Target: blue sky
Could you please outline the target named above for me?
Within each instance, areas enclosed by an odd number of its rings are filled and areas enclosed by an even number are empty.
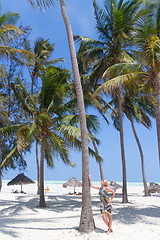
[[[61,15],[58,0],[55,8],[49,10],[42,14],[39,9],[33,9],[30,5],[27,0],[2,0],[2,12],[11,11],[18,12],[20,15],[20,21],[18,22],[26,26],[30,25],[32,29],[31,38],[33,42],[40,37],[48,39],[49,38],[51,43],[55,43],[56,48],[54,53],[53,58],[62,57],[66,60],[64,66],[71,69],[70,58],[66,33],[63,21]],[[120,181],[122,180],[122,172],[120,148],[119,132],[113,127],[111,121],[109,126],[100,117],[101,123],[101,130],[99,135],[97,136],[100,140],[99,152],[104,159],[103,166],[104,174],[106,179]],[[87,36],[93,38],[97,38],[98,36],[96,31],[93,11],[92,0],[66,0],[66,5],[69,18],[71,22],[73,33],[78,35]],[[138,124],[135,125],[144,153],[147,182],[156,181],[160,182],[160,170],[158,162],[158,153],[155,120],[153,119],[151,132]],[[126,152],[127,180],[130,181],[142,181],[140,157],[136,143],[128,120],[124,118],[124,139]],[[81,180],[81,153],[71,151],[71,160],[76,163],[76,167],[74,168],[64,165],[64,163],[55,159],[55,169],[50,169],[45,165],[45,180],[66,180],[72,177],[76,177]],[[35,150],[33,146],[32,152],[25,156],[28,166],[26,175],[36,180]],[[90,158],[90,171],[92,180],[100,180],[99,168],[94,159]],[[4,175],[4,179],[10,179],[20,172],[17,170],[11,170]],[[102,5],[103,1],[100,0],[96,2]]]

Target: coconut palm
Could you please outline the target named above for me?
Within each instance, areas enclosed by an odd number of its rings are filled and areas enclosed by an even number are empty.
[[[0,54],[3,54],[3,51],[5,51],[5,46],[7,43],[7,42],[16,37],[24,33],[18,28],[13,25],[17,22],[19,18],[19,14],[18,13],[8,12],[3,14],[0,13]]]
[[[77,57],[79,70],[81,79],[82,89],[83,89],[84,101],[86,109],[86,110],[91,107],[93,108],[93,107],[97,109],[99,113],[100,113],[107,123],[108,124],[109,122],[106,116],[105,117],[106,114],[110,116],[108,111],[107,109],[111,107],[101,96],[93,96],[93,93],[96,88],[97,88],[98,82],[97,84],[97,79],[91,79],[90,76],[91,67],[90,65],[86,65],[84,58],[83,54],[84,55],[88,49],[88,47],[85,43],[85,41],[81,41],[81,43],[78,50]],[[104,180],[104,177],[102,165],[102,161],[98,161],[100,172],[101,180]],[[99,155],[98,149],[95,141],[93,140],[92,142],[95,152]],[[87,126],[88,131],[91,135],[93,131],[94,131],[94,133],[99,132],[99,129],[96,129],[96,132],[93,128],[92,132],[90,128],[87,124]],[[74,86],[73,88],[71,98],[72,98],[77,95],[75,95]],[[75,41],[76,40],[80,40],[78,36],[74,36]]]
[[[31,93],[32,95],[34,91],[35,81],[39,78],[41,78],[41,71],[43,67],[46,67],[54,64],[59,62],[63,60],[62,58],[56,59],[51,60],[49,59],[55,48],[54,49],[54,44],[50,44],[48,39],[46,40],[42,39],[44,38],[39,38],[39,39],[35,41],[33,49],[34,55],[33,61],[32,62],[28,67],[29,72],[31,77]],[[39,194],[40,189],[39,191],[40,186],[39,181],[40,181],[39,174],[39,166],[38,147],[38,138],[36,141],[36,154],[37,172],[37,194]],[[32,51],[30,47],[29,46],[25,46],[27,47],[27,50]]]
[[[69,160],[69,157],[66,142],[62,138],[63,133],[60,128],[59,121],[59,117],[55,117],[58,115],[58,111],[64,100],[64,93],[67,90],[65,85],[70,75],[67,70],[64,70],[50,66],[47,70],[43,70],[42,84],[42,88],[38,98],[38,103],[36,106],[34,99],[29,95],[27,91],[21,83],[16,84],[12,84],[12,87],[17,98],[21,103],[21,106],[30,114],[33,116],[33,120],[31,124],[27,129],[28,135],[34,138],[38,137],[41,147],[40,170],[40,206],[45,208],[44,189],[44,157],[50,166],[54,166],[52,155],[53,154],[57,153],[64,162],[72,164]],[[22,148],[26,146],[26,142],[23,133],[22,128],[19,131],[19,145]]]
[[[144,194],[145,196],[149,196],[150,194],[149,195],[147,184],[145,171],[144,156],[141,144],[136,131],[134,124],[134,120],[141,123],[142,124],[147,128],[149,128],[151,127],[151,123],[150,116],[153,117],[155,117],[155,113],[154,108],[152,101],[152,99],[148,96],[139,91],[136,91],[136,96],[133,96],[134,92],[133,94],[133,89],[130,91],[126,91],[126,93],[123,106],[123,110],[125,114],[130,121],[132,129],[135,139],[137,143],[140,154],[141,159],[142,173],[144,189]]]
[[[152,1],[145,0],[143,3],[141,10],[142,14],[142,16],[139,20],[136,25],[135,37],[135,41],[138,51],[138,59],[144,66],[146,73],[143,78],[144,83],[147,88],[147,89],[151,87],[153,90],[154,102],[156,118],[157,136],[158,142],[159,162],[160,164],[160,113],[159,104],[160,106],[159,97],[160,82],[159,78],[160,74],[159,70],[160,62],[160,9],[160,5],[158,0]]]
[[[81,142],[77,139],[81,137],[80,131],[78,128],[73,126],[73,120],[71,115],[66,117],[66,113],[70,111],[69,110],[66,103],[64,104],[66,100],[68,91],[68,85],[67,81],[70,76],[69,72],[66,70],[51,66],[43,70],[42,75],[42,88],[37,97],[38,99],[38,103],[36,106],[35,96],[33,95],[30,96],[27,91],[22,84],[18,80],[18,84],[12,84],[12,87],[21,105],[27,112],[33,116],[33,120],[25,125],[20,126],[17,133],[18,137],[17,146],[18,150],[21,150],[27,147],[33,140],[38,138],[41,146],[40,173],[40,206],[45,208],[44,189],[44,158],[46,159],[49,166],[52,167],[54,166],[53,155],[58,154],[64,162],[74,166],[69,159],[69,153],[68,148],[72,147],[80,149]],[[90,150],[90,153],[98,158],[98,157],[94,152]],[[70,122],[69,119],[72,119],[71,124]],[[92,139],[92,135],[88,137]]]
[[[65,1],[63,0],[59,0],[61,9],[62,16],[65,24],[67,33],[70,53],[73,73],[74,80],[76,91],[78,105],[80,121],[81,134],[82,138],[82,205],[81,218],[80,222],[79,231],[84,232],[89,232],[93,231],[95,227],[92,210],[91,203],[91,198],[89,182],[89,160],[87,132],[86,120],[84,102],[83,98],[83,94],[81,84],[78,67],[75,48],[74,43],[72,30],[71,26],[66,10]],[[55,2],[54,0],[29,0],[29,1],[32,5],[33,6],[37,5],[41,8],[44,7],[48,7],[52,6]]]
[[[20,36],[24,33],[22,30],[14,26],[14,24],[16,24],[19,18],[19,14],[17,13],[9,12],[2,14],[1,13],[1,8],[0,11],[0,56],[3,57],[7,57],[11,54],[13,55],[17,55],[18,60],[26,64],[29,59],[30,59],[33,57],[33,53],[30,52],[26,50],[22,49],[15,48],[12,46],[11,45],[12,40],[19,37]],[[26,60],[27,58],[27,61]]]
[[[147,129],[151,127],[151,121],[149,116],[154,117],[155,117],[154,107],[152,101],[153,103],[153,98],[152,100],[151,96],[145,94],[142,90],[143,89],[141,85],[139,86],[133,82],[128,84],[128,81],[124,87],[122,104],[123,108],[123,111],[129,120],[131,124],[132,130],[140,153],[142,169],[142,175],[143,179],[144,191],[145,196],[149,196],[149,195],[145,173],[144,160],[144,156],[141,144],[135,127],[134,122],[135,121],[144,125]],[[113,112],[112,116],[114,120],[114,124],[117,129],[119,130],[119,118],[118,114],[115,114],[116,110],[115,108],[115,112]],[[112,104],[114,103],[115,107],[117,104],[117,100],[116,98],[112,100]]]
[[[13,169],[17,168],[17,167],[22,170],[23,168],[24,170],[26,166],[26,162],[24,159],[22,154],[18,152],[16,146],[17,138],[18,137],[14,136],[11,138],[7,136],[7,138],[3,133],[3,129],[9,126],[11,123],[9,119],[7,114],[7,110],[5,104],[2,103],[4,103],[6,99],[5,95],[1,94],[0,101],[0,190],[1,192],[2,184],[2,174],[12,168]],[[4,159],[7,158],[10,153],[11,152],[12,152],[10,156],[9,160],[4,162]],[[12,150],[13,148],[13,152]]]
[[[132,38],[134,27],[135,20],[138,18],[138,11],[139,5],[141,1],[136,0],[124,2],[123,0],[119,1],[113,0],[104,0],[104,9],[100,9],[94,0],[94,10],[96,21],[96,27],[98,31],[100,40],[95,40],[84,37],[76,37],[82,40],[88,47],[88,51],[83,55],[86,60],[86,65],[92,65],[92,70],[90,74],[90,79],[97,79],[97,86],[107,68],[117,63],[126,61],[126,60],[130,59],[129,53],[131,52]],[[122,113],[121,98],[121,84],[117,84],[114,89],[113,87],[112,90],[118,97],[118,106],[120,121],[120,132],[121,154],[122,158],[123,180],[123,197],[122,202],[128,202],[127,194],[126,175],[126,166],[123,135]],[[107,84],[102,85],[95,91],[94,95],[100,94],[100,89],[102,90]]]
[[[48,66],[53,65],[56,63],[58,63],[64,60],[61,58],[49,60],[51,59],[49,59],[55,48],[54,45],[49,43],[49,39],[45,40],[42,38],[38,38],[40,39],[36,40],[33,47],[34,59],[33,63],[28,67],[32,82],[31,83],[31,94],[33,94],[34,87],[36,79],[41,77],[40,72],[43,66],[47,67]],[[31,49],[30,48],[26,49],[31,51]]]

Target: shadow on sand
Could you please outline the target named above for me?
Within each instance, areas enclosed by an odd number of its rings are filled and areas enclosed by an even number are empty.
[[[54,218],[40,218],[39,213],[40,208],[38,206],[39,196],[32,196],[28,201],[27,195],[24,196],[17,196],[16,201],[8,200],[0,200],[0,205],[2,208],[0,211],[0,227],[1,225],[0,231],[5,234],[7,240],[7,235],[11,235],[13,238],[18,237],[18,233],[14,229],[36,229],[36,228],[36,224],[34,227],[34,222],[37,223],[42,223],[42,227],[44,221],[44,227],[38,228],[37,229],[44,231],[49,230],[74,229],[66,226],[61,228],[57,226],[52,228],[53,227],[46,228],[45,222],[56,223],[56,219],[61,218],[61,216]],[[127,204],[122,207],[122,205],[117,199],[122,196],[116,196],[114,203],[116,207],[113,206],[113,221],[116,220],[125,224],[137,224],[142,221],[142,216],[151,217],[153,216],[159,219],[160,215],[160,207],[152,205],[147,208],[140,208],[132,204]],[[52,211],[58,213],[64,213],[63,218],[69,218],[65,216],[65,211],[77,211],[77,214],[72,217],[71,215],[70,218],[75,218],[80,217],[81,203],[81,196],[72,196],[60,195],[56,196],[52,195],[48,195],[46,198],[47,207],[43,209],[43,211],[47,210],[48,211]],[[92,196],[92,206],[95,208],[93,213],[95,216],[100,214],[99,209],[99,200],[98,196]],[[27,218],[24,218],[23,212],[26,208],[30,210],[27,213]],[[97,233],[104,233],[105,231],[99,228],[95,228]],[[27,223],[33,223],[31,226],[27,226]],[[18,224],[24,224],[24,227]],[[149,222],[151,224],[151,218]],[[147,217],[146,222],[147,224]]]

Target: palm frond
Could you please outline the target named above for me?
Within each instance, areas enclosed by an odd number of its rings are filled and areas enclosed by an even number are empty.
[[[54,154],[56,152],[58,154],[65,164],[68,164],[72,166],[73,168],[75,165],[75,164],[69,160],[69,151],[68,151],[66,142],[63,140],[58,136],[55,133],[51,132],[50,131],[50,136],[49,141],[52,146]]]
[[[135,60],[131,57],[130,58],[129,53],[128,55],[126,51],[121,51],[118,58],[121,63],[135,63],[136,64]]]
[[[18,84],[14,83],[11,83],[11,86],[15,94],[15,95],[19,102],[22,106],[28,113],[33,115],[33,113],[38,112],[37,106],[36,106],[35,102],[34,102],[32,97],[27,91],[23,85],[20,81],[21,80],[17,79]]]
[[[5,25],[12,25],[16,24],[19,18],[19,14],[17,13],[12,12],[8,11],[8,12],[1,15],[0,18],[0,26]]]
[[[39,6],[37,7],[39,7],[42,12],[44,8],[49,8],[55,5],[55,0],[28,0],[32,6],[33,7]]]
[[[4,167],[3,166],[6,162],[17,150],[17,146],[13,148],[13,149],[2,162],[0,166],[0,169]]]
[[[69,139],[81,138],[81,132],[79,128],[72,126],[67,125],[69,124],[65,124],[61,123],[59,127],[59,131],[63,133],[66,138]],[[69,119],[65,119],[63,120],[67,120]]]
[[[72,142],[73,141],[75,141],[75,139],[80,139],[81,137],[81,130],[79,128],[72,126],[71,126],[64,124],[60,124],[59,129],[60,132],[62,132],[66,139],[67,139]],[[93,139],[99,146],[99,140],[93,136],[94,135],[88,133],[88,141],[92,141]]]
[[[94,115],[90,115],[86,114],[86,118],[87,128],[89,128],[93,130],[95,132],[99,132],[100,128],[100,123],[98,117]],[[76,126],[80,124],[79,115],[73,114],[74,115],[70,115],[64,116],[61,120],[61,122],[64,124],[70,125],[73,126],[71,127]],[[79,137],[78,134],[77,137]]]
[[[33,61],[34,53],[31,52],[26,50],[14,48],[15,47],[1,46],[0,47],[0,56],[4,58],[4,57],[8,58],[10,55],[14,56],[17,61],[18,62],[24,65],[32,64],[30,63]]]
[[[12,25],[2,25],[0,29],[0,44],[6,45],[6,43],[12,39],[17,37],[23,34],[23,31],[16,27]]]
[[[128,63],[128,62],[126,63],[121,63],[115,64],[110,67],[104,72],[103,77],[104,78],[106,78],[111,79],[121,75],[123,75],[127,73],[132,73],[137,72],[142,73],[142,69],[141,64],[135,63],[136,62],[132,63]]]
[[[50,141],[45,141],[45,158],[47,162],[47,165],[52,168],[54,168],[54,166],[53,153],[52,154],[53,150],[52,152],[52,145],[48,142]]]
[[[42,87],[41,103],[41,107],[48,109],[48,112],[53,109],[54,112],[56,112],[62,103],[68,91],[68,80],[70,79],[71,75],[68,69],[63,69],[57,67],[51,66],[46,69],[44,69],[42,77],[43,84]],[[54,109],[51,107],[54,106]],[[58,106],[58,108],[55,107]]]
[[[112,25],[111,20],[108,15],[109,11],[106,11],[106,12],[102,9],[100,9],[96,3],[96,1],[94,0],[93,4],[94,8],[94,13],[96,21],[96,27],[99,33],[99,37],[102,41],[106,42],[104,41],[112,41],[112,38],[110,34],[111,30],[110,32]]]
[[[19,129],[17,135],[17,150],[19,151],[23,151],[21,150],[27,149],[29,148],[31,143],[33,140],[29,134],[30,128],[28,126],[24,125],[20,128]]]
[[[101,125],[101,124],[97,116],[93,115],[90,115],[86,114],[86,120],[87,128],[90,129],[95,133],[99,133]]]
[[[111,92],[116,90],[120,85],[121,84],[122,84],[127,81],[133,79],[137,79],[140,74],[146,74],[143,72],[134,72],[136,73],[131,73],[125,74],[121,76],[116,77],[108,81],[103,84],[97,89],[96,90],[94,93],[95,96],[99,94],[100,94],[101,91]]]
[[[36,137],[38,136],[41,130],[41,126],[42,127],[40,123],[36,117],[35,119],[31,125],[29,130],[29,134],[28,132],[29,136]]]
[[[72,36],[74,37],[75,42],[80,43],[81,43],[81,47],[82,49],[86,49],[87,47],[87,49],[96,48],[103,48],[105,47],[105,43],[102,42],[94,39],[90,39],[92,38],[76,35]]]
[[[75,150],[82,151],[82,144],[80,140],[78,139],[74,139],[74,141],[70,142],[71,147]],[[102,157],[95,152],[89,147],[88,146],[89,154],[89,155],[95,158],[97,162],[102,162],[103,161]]]
[[[66,61],[62,58],[58,58],[56,59],[55,59],[44,62],[44,66],[46,67],[52,65],[58,64],[58,63]]]
[[[6,127],[0,128],[0,131],[6,136],[10,137],[16,133],[17,133],[18,129],[24,125],[22,124],[18,124],[20,125],[10,125]]]

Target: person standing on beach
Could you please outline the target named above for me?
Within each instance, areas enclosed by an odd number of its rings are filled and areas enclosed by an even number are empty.
[[[103,220],[108,227],[107,235],[108,234],[110,234],[110,232],[113,232],[112,227],[112,217],[111,213],[112,209],[112,201],[115,195],[115,192],[108,187],[108,182],[106,180],[102,180],[101,183],[101,187],[93,186],[91,180],[90,176],[89,174],[90,187],[94,188],[99,190],[100,202],[100,209],[102,216]],[[112,197],[110,198],[109,199],[108,192],[110,192],[112,193]],[[108,222],[107,219],[107,213],[108,215]]]

